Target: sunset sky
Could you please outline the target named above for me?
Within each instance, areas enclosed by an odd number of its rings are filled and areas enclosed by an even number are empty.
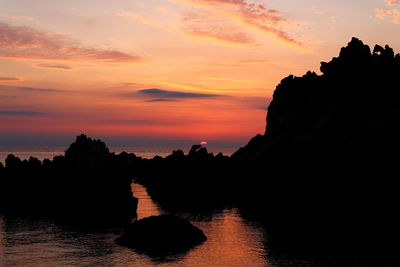
[[[316,0],[101,0],[0,0],[0,146],[32,140],[30,144],[43,137],[49,140],[61,140],[65,137],[85,133],[117,143],[137,140],[145,145],[154,142],[178,142],[182,140],[198,141],[244,143],[255,134],[264,132],[266,109],[276,85],[289,74],[302,75],[308,70],[319,71],[320,62],[329,60],[355,36],[371,46],[389,44],[396,52],[400,52],[400,0],[340,0],[334,1]]]

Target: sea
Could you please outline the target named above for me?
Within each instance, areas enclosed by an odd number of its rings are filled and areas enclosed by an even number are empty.
[[[181,212],[177,214],[185,218],[204,231],[209,240],[182,254],[168,256],[160,258],[154,258],[132,249],[117,245],[114,241],[120,234],[113,228],[99,230],[95,227],[80,227],[46,217],[25,217],[0,214],[0,267],[14,266],[23,267],[82,266],[122,266],[126,267],[167,266],[197,267],[201,266],[242,267],[262,266],[275,267],[298,266],[313,266],[311,262],[275,261],[268,256],[268,235],[260,223],[244,218],[236,207],[227,207],[210,213],[193,214]],[[0,148],[0,158],[2,162],[11,153],[23,159],[33,156],[42,159],[62,155],[65,148],[61,147],[43,147],[39,148]],[[138,184],[132,184],[132,191],[139,200],[137,213],[139,218],[168,213],[149,197],[145,188]],[[110,149],[116,153],[123,151],[132,152],[139,156],[151,158],[156,155],[165,156],[170,154],[172,150],[167,148],[159,149],[147,148],[119,147]],[[218,148],[210,150],[215,153],[220,152],[228,156],[238,148]]]
[[[25,159],[29,159],[31,156],[42,160],[46,158],[52,160],[54,156],[64,155],[64,151],[69,147],[58,146],[54,146],[48,147],[44,146],[36,147],[0,147],[0,162],[5,163],[5,160],[10,153],[18,157],[22,160]],[[167,147],[129,147],[120,146],[116,147],[109,147],[110,152],[118,154],[124,151],[128,153],[133,153],[137,156],[145,158],[152,158],[157,155],[163,157],[170,155],[177,148]],[[216,154],[221,153],[225,155],[229,156],[233,153],[238,150],[238,147],[206,147],[209,152]],[[180,148],[186,155],[189,151],[190,147],[185,148]]]

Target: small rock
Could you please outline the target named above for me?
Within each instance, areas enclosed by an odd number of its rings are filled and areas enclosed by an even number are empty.
[[[121,245],[146,251],[158,251],[167,252],[171,251],[184,250],[206,241],[207,239],[202,230],[192,225],[188,220],[170,215],[161,215],[159,216],[151,216],[134,222],[126,227],[122,235],[116,239],[116,243]]]

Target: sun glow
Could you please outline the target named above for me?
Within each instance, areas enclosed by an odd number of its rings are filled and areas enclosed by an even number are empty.
[[[255,5],[251,0],[235,1],[160,0],[148,1],[97,0],[70,3],[66,1],[46,1],[46,13],[41,5],[25,5],[13,0],[1,0],[0,29],[0,133],[11,137],[16,133],[81,133],[146,136],[184,140],[240,141],[245,142],[251,137],[265,130],[265,109],[281,79],[291,74],[301,76],[309,70],[318,71],[320,59],[328,59],[337,54],[336,49],[356,34],[367,43],[386,44],[390,35],[390,43],[395,51],[400,51],[400,36],[394,20],[400,7],[390,2],[392,12],[383,11],[371,16],[375,9],[390,9],[384,0],[380,6],[367,0],[349,16],[348,3],[323,1],[314,6],[308,6],[302,1],[293,1],[289,6],[283,1],[273,0]],[[339,20],[332,21],[333,11],[342,12]],[[361,33],[360,25],[375,25],[364,29]],[[315,10],[325,11],[315,15]]]

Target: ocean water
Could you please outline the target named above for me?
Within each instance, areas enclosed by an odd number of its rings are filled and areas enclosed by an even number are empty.
[[[153,258],[131,249],[120,246],[114,243],[117,229],[111,229],[93,230],[97,227],[82,228],[48,218],[42,217],[21,217],[0,214],[0,267],[15,266],[23,267],[78,266],[173,266],[183,266],[187,267],[208,266],[224,267],[257,266],[284,267],[293,266],[313,266],[311,262],[274,261],[268,257],[267,240],[267,233],[260,223],[243,218],[237,208],[227,208],[206,214],[200,214],[178,213],[204,231],[208,238],[207,241],[185,253],[164,258]],[[52,159],[55,155],[63,155],[65,147],[11,148],[2,147],[0,151],[0,161],[4,162],[8,154],[13,154],[23,159],[33,156],[42,160],[46,158]],[[150,198],[143,186],[136,184],[131,186],[135,196],[139,198],[138,213],[139,218],[168,213]],[[111,151],[117,153],[124,151],[134,153],[139,156],[151,158],[156,155],[167,156],[174,150],[169,148],[111,147]],[[233,153],[238,148],[212,148],[208,151],[215,153],[221,152],[226,155]]]
[[[0,161],[4,164],[5,160],[9,154],[12,154],[19,157],[21,159],[29,159],[30,156],[35,157],[41,160],[47,158],[52,160],[54,156],[63,155],[67,147],[0,147]],[[145,158],[152,158],[157,155],[163,157],[170,155],[176,149],[171,147],[109,147],[111,152],[119,153],[124,151],[129,153],[133,153],[138,156]],[[239,149],[236,147],[207,147],[208,151],[216,154],[221,152],[225,155],[230,155]],[[181,149],[187,154],[191,148],[190,147]]]
[[[115,244],[114,240],[118,235],[114,233],[116,229],[107,229],[100,232],[71,226],[47,218],[24,218],[0,215],[0,266],[17,266],[21,267],[36,266],[182,266],[276,266],[269,262],[265,247],[265,233],[262,227],[256,223],[245,220],[236,209],[225,209],[212,214],[194,215],[181,213],[180,216],[187,218],[195,225],[203,230],[209,239],[202,244],[181,255],[176,255],[165,258],[152,258],[146,255],[139,253],[133,249],[126,248]],[[133,189],[134,193],[139,199],[138,214],[139,218],[166,213],[148,196],[144,187],[134,184]]]

